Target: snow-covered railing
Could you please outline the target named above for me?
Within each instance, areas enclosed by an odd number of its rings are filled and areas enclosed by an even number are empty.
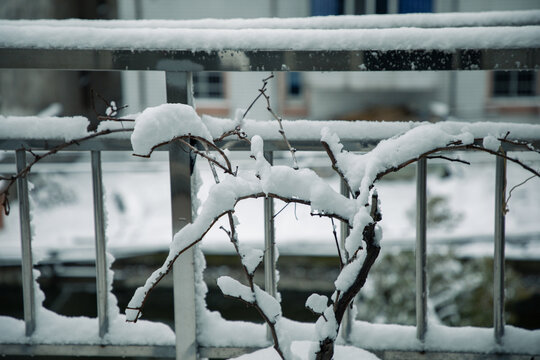
[[[18,180],[23,261],[24,308],[26,325],[22,328],[16,320],[9,320],[10,331],[1,333],[2,352],[16,354],[156,356],[173,356],[175,351],[170,334],[156,325],[141,323],[135,325],[122,323],[123,317],[114,310],[115,300],[109,294],[110,279],[105,244],[103,213],[100,151],[132,151],[132,146],[125,134],[116,133],[85,141],[72,144],[64,150],[91,152],[92,174],[94,189],[94,207],[96,250],[98,321],[79,324],[76,319],[57,318],[40,306],[33,273],[28,189],[25,177]],[[427,161],[419,161],[417,176],[417,306],[418,322],[416,336],[412,327],[391,327],[351,324],[347,337],[351,344],[369,348],[385,355],[405,358],[420,350],[489,352],[490,336],[485,330],[455,329],[436,328],[427,334],[425,261],[426,249],[426,177]],[[0,117],[0,149],[16,152],[17,170],[22,170],[26,165],[26,149],[46,150],[73,139],[93,135],[85,130],[88,123],[85,118],[58,118]],[[342,138],[342,142],[358,150],[368,150],[384,139],[393,137],[423,125],[422,123],[391,123],[324,121],[284,121],[284,127],[294,147],[307,150],[320,150],[318,133],[324,128],[329,128]],[[495,260],[494,305],[495,339],[507,339],[501,350],[519,354],[522,346],[529,350],[537,333],[521,332],[517,329],[507,327],[507,334],[503,337],[504,322],[503,318],[504,216],[503,212],[505,168],[503,161],[497,161]],[[227,357],[264,345],[265,336],[260,327],[231,327],[223,323],[209,335],[209,323],[201,329],[203,335],[196,341],[204,344],[197,349],[200,356]],[[511,132],[514,137],[535,145],[540,144],[540,127],[534,125],[446,122],[439,125],[447,133],[465,133],[476,138],[486,138],[486,134]],[[180,154],[186,160],[187,156],[173,148],[162,147],[155,150],[169,151],[171,155],[171,188],[184,199],[173,196],[173,217],[183,211],[185,217],[190,208],[186,194],[190,194],[188,165],[177,158]],[[185,322],[185,316],[208,316],[188,306],[196,296],[191,291],[197,270],[192,269],[193,278],[175,279],[175,289],[184,299],[175,302],[184,312],[181,323],[183,330],[190,330],[190,322]],[[241,127],[250,135],[261,134],[269,145],[267,149],[284,149],[271,144],[279,138],[278,124],[244,120]],[[51,324],[42,324],[42,331],[36,330],[36,323],[45,321],[65,327],[64,331],[70,331],[70,326],[78,326],[83,336],[54,333],[67,344],[57,343],[43,332]],[[273,248],[273,217],[272,200],[265,199],[265,248]],[[235,120],[203,117],[203,125],[217,133],[235,126]],[[231,340],[223,331],[253,332],[241,346],[217,346],[225,338]],[[276,288],[274,261],[265,261],[266,289]],[[481,337],[478,347],[464,342],[455,342],[462,333]],[[383,338],[386,331],[403,339],[392,345],[384,341],[380,347],[376,344]],[[118,123],[103,124],[101,131],[122,129]],[[165,334],[164,339],[146,339],[147,331]],[[378,334],[369,340],[362,339],[358,329]],[[193,264],[181,261],[182,277]],[[310,331],[291,323],[289,332]],[[447,346],[432,334],[445,332]],[[243,142],[237,142],[233,149],[247,149]],[[403,351],[380,350],[391,345]],[[511,345],[515,338],[520,338],[519,346]],[[201,323],[193,319],[193,325]],[[267,155],[270,159],[272,152],[268,151]]]
[[[536,69],[540,68],[540,11],[510,13],[387,16],[292,20],[263,19],[251,20],[165,22],[0,21],[0,68],[29,68],[83,70],[166,70],[167,102],[191,104],[191,71],[318,71]],[[119,150],[132,151],[128,139],[116,134],[86,140],[69,146],[66,150],[91,151],[94,194],[98,312],[95,332],[85,341],[74,335],[62,344],[36,331],[36,322],[48,319],[37,312],[32,256],[28,189],[24,178],[18,180],[20,208],[25,325],[9,320],[14,333],[0,334],[0,350],[5,354],[58,355],[168,356],[186,359],[201,357],[227,357],[267,345],[264,328],[245,326],[236,330],[255,334],[252,343],[201,343],[201,337],[220,336],[219,332],[201,334],[197,328],[196,273],[193,262],[197,260],[196,248],[185,252],[174,267],[176,342],[168,335],[143,341],[145,335],[119,323],[120,315],[111,313],[110,282],[105,246],[100,161],[100,151]],[[497,182],[495,215],[494,330],[438,329],[438,333],[451,340],[450,345],[433,339],[427,330],[426,297],[426,163],[425,159],[418,162],[417,183],[417,329],[344,324],[345,337],[353,344],[378,350],[382,356],[414,357],[420,351],[479,353],[489,351],[521,355],[520,345],[526,343],[527,353],[540,353],[533,345],[538,334],[507,327],[504,335],[504,215],[503,211],[505,170],[503,160],[497,160]],[[178,232],[191,217],[190,158],[176,144],[161,149],[169,152],[173,233]],[[5,129],[0,134],[0,150],[16,150],[17,168],[21,171],[26,165],[26,149],[45,150],[81,135],[86,127],[73,128],[73,134],[17,133],[18,125]],[[381,140],[403,132],[416,124],[327,123],[339,134],[348,150],[366,151]],[[320,126],[325,126],[324,122],[297,122],[287,125],[287,135],[297,150],[320,150]],[[266,157],[271,160],[273,150],[287,150],[278,135],[272,135],[263,128],[268,125],[247,123],[242,128],[249,134],[264,134]],[[539,129],[516,125],[490,125],[489,132],[503,133],[510,126],[514,137],[537,144],[540,140]],[[273,247],[272,206],[269,199],[265,204],[265,248]],[[275,289],[275,261],[267,257],[265,266],[266,289]],[[480,338],[480,346],[469,346],[459,340],[472,336]],[[487,135],[485,125],[465,125],[483,137]],[[386,336],[391,333],[395,346],[387,342],[375,344]],[[243,149],[242,142],[229,142],[229,149]],[[304,331],[296,325],[291,325],[291,331]],[[154,332],[163,335],[163,329]]]
[[[216,71],[336,71],[502,69],[529,69],[540,67],[540,10],[513,12],[360,16],[293,19],[279,19],[168,21],[94,21],[72,20],[18,21],[0,20],[0,68],[27,68],[109,70]]]

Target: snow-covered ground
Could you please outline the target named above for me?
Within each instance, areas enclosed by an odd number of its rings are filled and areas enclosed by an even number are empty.
[[[150,160],[134,159],[127,154],[107,153],[103,164],[108,220],[107,236],[110,250],[117,256],[167,249],[171,240],[170,199],[167,154],[156,152]],[[493,252],[494,206],[494,158],[483,154],[463,153],[459,157],[472,161],[472,166],[430,160],[432,170],[428,176],[428,203],[435,222],[428,230],[428,245],[453,244],[459,254],[477,256],[490,256]],[[54,256],[67,260],[89,260],[94,258],[92,191],[89,163],[83,161],[66,164],[39,164],[34,168],[32,198],[34,236],[33,245],[40,257]],[[310,216],[310,207],[290,204],[275,217],[277,244],[282,254],[327,255],[336,253],[330,219]],[[507,257],[540,259],[540,179],[533,179],[513,191],[506,220],[507,242]],[[378,186],[383,216],[383,247],[414,247],[415,225],[415,179],[405,174],[392,180],[381,181]],[[263,200],[259,199],[240,202],[236,211],[240,224],[238,228],[240,241],[254,247],[262,248],[264,243]],[[18,215],[18,202],[12,201],[11,214],[5,220],[5,227],[0,231],[1,261],[16,260],[20,255]],[[326,155],[313,153],[299,154],[300,166],[310,166],[326,177],[332,186],[338,190],[339,180],[328,166]],[[206,252],[234,252],[226,235],[216,224],[203,241],[202,246]],[[204,199],[214,180],[207,164],[201,160],[197,167],[201,183],[199,198]],[[530,175],[517,166],[508,165],[508,190],[525,179]],[[241,170],[250,170],[253,165],[247,153],[233,153]],[[275,201],[275,212],[281,211],[285,203]],[[523,153],[529,160],[539,164],[540,158]],[[282,159],[277,156],[276,162],[288,162],[288,154],[284,153]],[[3,165],[2,171],[8,170],[9,165]]]

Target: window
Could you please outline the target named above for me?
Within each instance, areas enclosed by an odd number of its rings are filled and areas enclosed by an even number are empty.
[[[536,96],[536,75],[534,71],[495,71],[493,74],[493,97],[517,97]]]
[[[432,12],[432,0],[399,0],[399,10],[398,8],[399,13],[421,13]]]
[[[301,79],[301,73],[297,72],[288,72],[287,74],[286,72],[287,91],[287,95],[292,98],[298,97],[302,95],[303,91],[303,87]]]
[[[433,0],[351,0],[353,5],[353,13],[358,15],[365,14],[383,14],[406,13],[424,13],[433,11]]]
[[[344,0],[311,0],[311,15],[314,16],[339,15],[344,15]]]
[[[201,98],[220,99],[224,98],[224,94],[223,77],[220,72],[200,72],[196,73],[193,73],[194,98]]]
[[[388,1],[386,0],[376,0],[375,5],[375,14],[387,14],[388,12]]]

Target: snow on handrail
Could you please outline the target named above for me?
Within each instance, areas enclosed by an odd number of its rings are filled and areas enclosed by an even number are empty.
[[[364,141],[375,142],[398,135],[415,127],[426,124],[426,122],[392,122],[359,120],[355,121],[327,120],[283,120],[283,125],[289,140],[298,142],[307,141],[320,141],[322,128],[328,127],[344,141],[353,141],[360,142]],[[23,116],[0,116],[0,148],[7,150],[12,148],[5,145],[11,140],[27,140],[68,141],[93,134],[87,130],[88,120],[84,117],[45,117]],[[469,131],[475,138],[481,138],[488,135],[503,136],[509,131],[512,138],[534,141],[540,140],[540,125],[530,124],[479,121],[475,122],[447,121],[439,123],[447,132]],[[259,135],[266,141],[282,140],[279,130],[279,125],[275,122],[244,119],[241,127],[248,137]],[[233,129],[237,124],[233,119],[219,118],[203,115],[199,120],[208,130],[213,138],[217,138],[229,129]],[[100,124],[98,131],[120,129],[128,126],[119,122],[105,121]],[[128,132],[105,135],[112,139],[126,139],[130,136]],[[162,108],[167,105],[160,105],[156,109]]]
[[[453,51],[459,49],[499,49],[536,48],[540,47],[540,26],[499,27],[418,28],[359,29],[224,29],[219,31],[215,29],[167,28],[147,28],[143,27],[131,28],[88,26],[60,26],[42,25],[38,23],[21,26],[9,21],[0,23],[0,48],[53,49],[134,50],[180,50],[203,51],[238,50],[292,50],[296,51],[317,50],[379,50],[383,51],[396,50],[436,50]]]

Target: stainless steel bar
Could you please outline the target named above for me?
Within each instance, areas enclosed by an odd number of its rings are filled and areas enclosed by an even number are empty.
[[[17,187],[19,203],[20,224],[22,256],[22,275],[23,297],[25,332],[26,336],[30,336],[34,333],[36,326],[36,322],[35,285],[33,271],[33,259],[31,243],[32,239],[30,220],[30,211],[29,200],[28,181],[26,176],[17,178]],[[26,151],[22,149],[16,151],[16,161],[17,173],[21,173],[26,167]]]
[[[340,333],[343,340],[347,343],[349,342],[351,331],[352,333],[352,327],[354,320],[349,307],[344,314],[341,326],[341,331]],[[349,229],[347,223],[343,222],[340,222],[340,247],[345,250],[345,241],[349,233]],[[340,185],[340,190],[341,194],[347,197],[350,196],[348,188],[344,180],[341,178]]]
[[[416,248],[415,252],[416,264],[416,327],[417,337],[420,341],[424,342],[427,329],[427,299],[426,238],[426,211],[427,213],[426,202],[427,162],[426,158],[421,158],[417,163],[416,186]]]
[[[93,195],[94,225],[95,239],[96,263],[96,282],[97,304],[97,310],[99,329],[99,336],[102,337],[106,335],[109,329],[108,302],[108,272],[106,246],[105,227],[102,174],[101,161],[101,151],[91,151],[91,163],[92,173]]]
[[[265,256],[264,260],[265,280],[265,290],[275,298],[277,293],[276,270],[276,255],[275,242],[274,219],[274,203],[272,198],[264,198],[264,227],[265,231],[264,235],[265,243]],[[271,164],[273,163],[273,153],[268,151],[264,153],[264,155],[267,161]]]
[[[505,248],[505,221],[506,183],[506,163],[505,159],[501,157],[496,157],[495,201],[495,218],[494,261],[493,308],[494,335],[497,343],[501,344],[504,333],[505,320],[504,315],[504,282]]]
[[[103,138],[95,138],[68,147],[63,150],[76,151],[89,151],[93,150],[110,151],[132,151],[130,140],[110,137]],[[37,150],[49,150],[63,143],[63,141],[56,139],[2,139],[0,133],[0,149],[5,150],[16,150],[22,147]],[[351,151],[368,151],[374,148],[380,141],[399,133],[399,132],[392,133],[386,128],[388,136],[384,138],[379,138],[361,139],[349,137],[342,137],[341,141],[345,148]],[[289,136],[289,141],[294,148],[300,151],[318,151],[323,150],[319,138],[307,139],[300,139]],[[245,141],[231,140],[217,141],[217,145],[222,147],[226,146],[230,151],[249,151],[249,145]],[[288,151],[288,147],[282,140],[268,139],[263,138],[266,151]],[[540,146],[540,139],[532,137],[533,133],[530,138],[521,138],[520,140],[529,143],[538,149]],[[508,151],[525,151],[523,146],[509,145],[505,147]],[[157,147],[156,151],[168,151],[168,146]],[[373,130],[377,131],[377,124],[374,124]],[[255,134],[248,133],[248,137]]]
[[[272,198],[264,198],[264,236],[265,246],[264,265],[265,289],[271,296],[276,297],[277,293],[276,268],[276,257],[274,219],[274,203]],[[264,155],[267,161],[271,164],[273,164],[273,152],[269,151],[265,151]],[[272,341],[272,335],[267,327],[267,338]]]
[[[99,49],[0,48],[0,68],[13,69],[26,69],[31,68],[44,69],[79,70],[154,70],[174,72],[187,71],[282,71],[372,71],[424,71],[447,70],[523,70],[540,68],[540,48],[490,49],[427,50],[421,49],[399,50],[248,50],[237,49],[200,51],[163,49],[149,50]]]
[[[61,356],[83,359],[90,357],[100,357],[135,358],[139,357],[146,358],[174,358],[174,345],[142,345],[120,344],[43,344],[35,343],[3,344],[0,345],[2,356],[9,355],[15,355],[28,357],[41,356],[53,356],[57,358]]]
[[[197,360],[197,347],[196,333],[195,284],[194,249],[191,248],[178,257],[173,267],[175,328],[176,338],[176,359],[181,360]],[[177,233],[180,229],[192,220],[191,191],[192,158],[191,153],[187,153],[178,143],[171,143],[169,147],[169,161],[170,173],[172,226],[173,234]],[[192,74],[183,72],[166,72],[167,99],[168,103],[176,103],[193,104],[192,91]]]

